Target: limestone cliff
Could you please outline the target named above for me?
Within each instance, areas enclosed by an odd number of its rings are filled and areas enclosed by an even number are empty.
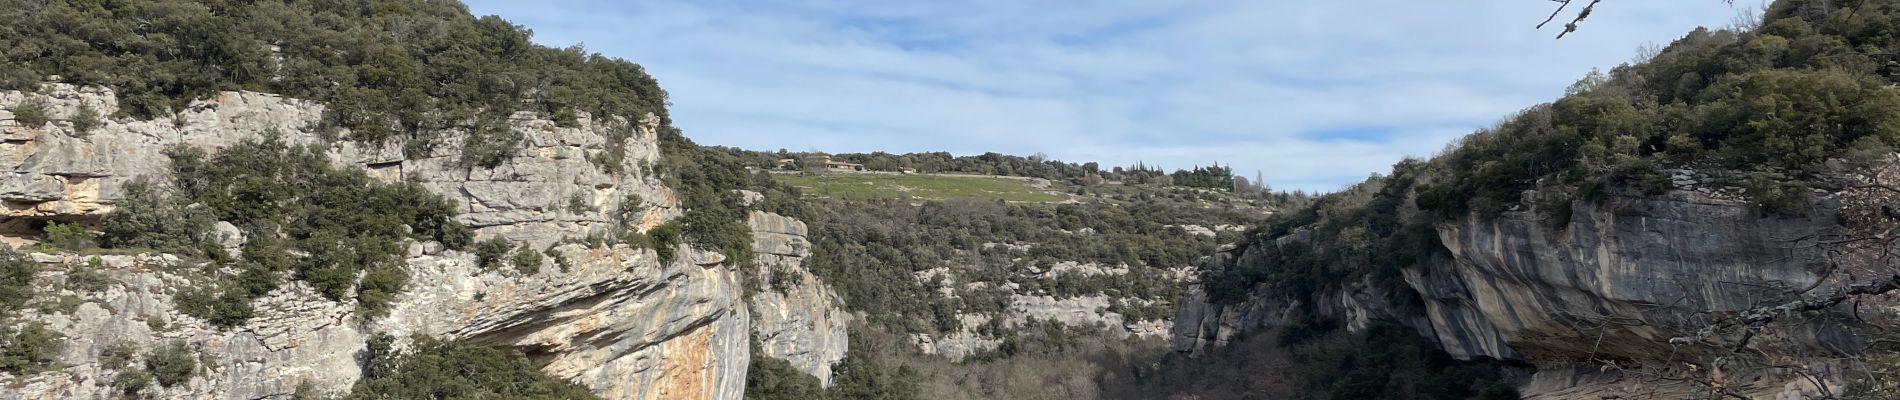
[[[651,172],[659,157],[654,118],[578,118],[578,126],[560,126],[527,112],[512,115],[511,125],[528,143],[496,169],[458,167],[455,139],[423,154],[405,153],[404,147],[326,141],[317,130],[323,104],[255,92],[225,92],[210,100],[195,101],[172,118],[147,121],[109,119],[101,126],[79,133],[70,121],[81,103],[110,116],[117,102],[111,90],[50,83],[36,93],[0,92],[0,145],[9,174],[0,183],[0,225],[18,234],[42,220],[89,222],[110,211],[126,182],[141,176],[162,180],[168,172],[167,146],[195,146],[211,150],[274,133],[287,142],[323,146],[337,165],[366,168],[378,179],[415,181],[455,202],[461,220],[483,237],[503,237],[560,255],[567,264],[530,274],[480,269],[473,255],[445,250],[437,243],[411,243],[407,263],[413,279],[388,315],[366,323],[353,315],[355,305],[325,300],[301,282],[288,284],[256,302],[257,316],[238,329],[222,330],[175,310],[172,298],[190,277],[174,274],[179,258],[154,254],[99,257],[110,284],[101,292],[58,291],[80,302],[70,310],[31,310],[23,319],[43,322],[68,338],[57,370],[25,377],[0,374],[0,399],[105,398],[111,373],[97,361],[103,348],[124,342],[145,350],[165,341],[183,340],[205,360],[203,370],[188,383],[158,390],[162,398],[249,399],[283,397],[305,382],[321,393],[346,393],[359,374],[358,359],[370,334],[424,334],[523,349],[552,375],[573,380],[610,399],[737,399],[743,394],[751,320],[737,272],[718,254],[683,246],[674,262],[661,262],[655,251],[622,246],[591,248],[574,242],[624,223],[644,229],[680,215],[676,198]],[[638,133],[622,143],[626,157],[617,174],[590,160],[610,144],[599,131],[608,124],[623,124]],[[42,103],[52,121],[40,126],[21,126],[7,110],[28,99]],[[90,258],[69,254],[34,254],[45,265],[88,263]],[[43,293],[66,279],[56,267],[40,275]],[[644,199],[636,210],[620,210],[628,198]]]
[[[1708,384],[1659,378],[1704,372],[1726,390],[1760,398],[1797,398],[1822,392],[1814,380],[1838,394],[1843,355],[1862,347],[1841,307],[1743,343],[1797,367],[1723,371],[1724,366],[1699,361],[1722,318],[1752,313],[1807,296],[1834,293],[1855,279],[1879,278],[1888,266],[1868,264],[1890,247],[1877,240],[1854,248],[1856,232],[1877,232],[1892,228],[1890,219],[1872,218],[1892,196],[1878,189],[1852,188],[1814,193],[1803,217],[1766,216],[1735,194],[1740,190],[1709,185],[1685,171],[1678,172],[1677,189],[1665,195],[1612,197],[1598,205],[1578,200],[1566,209],[1544,210],[1524,206],[1491,218],[1467,216],[1440,223],[1435,227],[1445,252],[1404,270],[1404,286],[1422,298],[1422,307],[1390,304],[1377,285],[1359,281],[1340,290],[1314,295],[1316,313],[1356,329],[1373,320],[1409,326],[1458,358],[1519,360],[1533,364],[1537,372],[1519,386],[1528,398],[1615,398],[1640,395],[1673,398],[1710,391]],[[1213,304],[1197,288],[1177,312],[1172,340],[1177,352],[1219,351],[1236,333],[1286,326],[1294,306],[1262,292],[1235,304]],[[1296,233],[1265,244],[1234,247],[1203,260],[1203,270],[1256,261],[1259,246],[1301,245],[1305,239]],[[1859,179],[1876,183],[1891,181],[1894,169],[1890,166]],[[1545,215],[1566,214],[1556,225]]]
[[[753,232],[753,246],[758,258],[762,290],[751,297],[750,304],[753,315],[753,329],[761,345],[762,356],[784,359],[794,367],[819,379],[821,385],[828,386],[832,383],[832,365],[843,359],[848,348],[847,330],[851,316],[842,309],[843,301],[828,285],[804,267],[803,260],[810,256],[811,245],[807,238],[807,224],[795,219],[761,211],[752,211],[747,221]]]

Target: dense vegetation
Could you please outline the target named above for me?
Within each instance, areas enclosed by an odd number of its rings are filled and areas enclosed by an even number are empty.
[[[750,189],[766,195],[770,199],[759,207],[786,206],[780,198],[796,198],[796,192],[770,179],[752,175],[729,154],[699,147],[675,128],[666,127],[660,133],[662,157],[660,168],[664,182],[678,194],[683,207],[687,210],[679,220],[681,236],[689,242],[719,250],[731,260],[749,264],[752,260],[751,231],[745,222],[749,207],[744,204],[738,189]],[[799,215],[798,209],[786,209],[786,214]]]
[[[796,369],[787,361],[772,357],[764,356],[755,337],[751,343],[752,351],[746,375],[746,390],[744,398],[754,400],[818,400],[826,398],[826,392],[817,378]]]
[[[12,329],[0,328],[0,371],[19,376],[29,375],[51,369],[59,353],[64,347],[63,337],[57,333],[50,330],[40,323],[27,323]]]
[[[846,358],[833,365],[834,381],[830,388],[820,387],[817,379],[793,368],[785,361],[763,356],[755,351],[748,370],[745,398],[759,400],[845,400],[866,399],[899,400],[943,398],[919,395],[917,382],[920,378],[917,372],[908,366],[898,365],[883,355],[894,344],[865,338],[867,333],[857,326],[852,326]]]
[[[371,337],[365,358],[363,378],[356,383],[347,399],[598,399],[589,390],[576,384],[542,374],[539,366],[517,351],[487,347],[460,341],[444,341],[425,336],[413,336],[408,351],[398,353],[394,349],[394,338],[385,334]]]
[[[179,385],[186,382],[197,373],[198,366],[197,355],[184,341],[173,341],[168,344],[157,347],[143,359],[145,370],[161,387],[170,387]]]
[[[493,16],[475,18],[459,2],[414,0],[288,1],[63,1],[23,2],[0,10],[0,40],[12,45],[0,50],[0,89],[33,91],[47,75],[68,83],[113,87],[119,92],[118,116],[145,119],[170,116],[190,100],[208,97],[221,90],[254,90],[325,102],[325,126],[350,129],[349,139],[369,142],[402,141],[415,154],[442,142],[449,130],[468,133],[464,157],[473,165],[496,166],[522,139],[508,128],[504,118],[521,107],[571,122],[576,111],[638,119],[650,112],[666,122],[666,93],[636,64],[589,53],[578,47],[558,49],[531,44],[530,31]]]
[[[1748,188],[1745,194],[1771,213],[1798,213],[1798,202],[1809,186],[1826,186],[1835,169],[1823,161],[1834,158],[1855,159],[1884,152],[1900,142],[1900,92],[1893,91],[1893,52],[1900,43],[1900,27],[1893,24],[1900,6],[1891,2],[1863,2],[1854,6],[1822,7],[1810,1],[1780,1],[1767,11],[1763,26],[1750,30],[1697,30],[1667,46],[1646,61],[1586,77],[1555,102],[1530,108],[1492,129],[1478,131],[1430,163],[1433,183],[1419,189],[1418,205],[1446,217],[1472,211],[1490,215],[1520,201],[1523,189],[1574,190],[1584,198],[1601,200],[1608,193],[1656,193],[1670,189],[1666,169],[1682,168],[1730,172],[1725,183]],[[1749,178],[1765,175],[1777,178],[1750,185]]]
[[[1133,366],[1138,370],[1111,387],[1114,398],[1179,398],[1172,396],[1190,395],[1205,399],[1248,399],[1252,398],[1307,399],[1516,399],[1520,396],[1512,388],[1510,367],[1487,361],[1459,362],[1438,349],[1437,345],[1402,327],[1377,326],[1360,333],[1341,332],[1294,341],[1276,340],[1289,335],[1268,333],[1235,338],[1233,343],[1221,351],[1209,353],[1200,358],[1170,357],[1158,363]]]
[[[16,375],[28,375],[52,368],[57,356],[65,344],[59,334],[48,329],[42,324],[35,322],[10,327],[0,324],[0,372]],[[35,275],[40,267],[27,257],[8,246],[0,245],[0,323],[9,322],[15,312],[26,307],[35,294]]]
[[[1398,305],[1417,305],[1417,298],[1400,278],[1400,270],[1444,251],[1431,224],[1430,216],[1409,207],[1406,201],[1422,163],[1409,159],[1396,165],[1392,176],[1375,178],[1337,193],[1317,199],[1312,206],[1277,214],[1266,220],[1263,226],[1250,232],[1243,244],[1250,257],[1229,259],[1228,265],[1203,272],[1203,287],[1211,301],[1224,304],[1243,300],[1257,289],[1309,307],[1317,302],[1315,296],[1341,289],[1368,279],[1386,288]],[[1282,245],[1279,239],[1296,233],[1296,241]]]
[[[1100,200],[1074,204],[1029,204],[961,199],[914,204],[903,200],[850,200],[812,199],[813,254],[807,267],[839,291],[851,310],[867,312],[874,323],[897,332],[931,332],[957,329],[956,314],[987,313],[999,315],[1009,304],[1010,291],[994,287],[1012,283],[1020,289],[1015,293],[1067,297],[1108,293],[1116,297],[1171,301],[1179,289],[1167,270],[1189,266],[1195,258],[1212,252],[1217,238],[1188,234],[1176,225],[1197,224],[1208,226],[1240,223],[1256,217],[1257,211],[1236,207],[1209,207],[1162,197],[1149,197],[1127,202]],[[991,289],[960,289],[955,297],[943,296],[918,279],[917,273],[941,268],[958,282],[989,282]],[[1082,275],[1042,273],[1064,261],[1128,267],[1127,275]],[[1153,319],[1168,311],[1162,306],[1119,309],[1134,320]]]
[[[220,277],[228,269],[237,274],[203,282],[177,296],[183,311],[225,327],[241,324],[252,315],[250,301],[276,288],[287,278],[307,282],[330,300],[354,299],[366,318],[379,315],[408,282],[402,259],[405,240],[437,241],[457,250],[470,244],[472,233],[452,218],[456,212],[449,201],[413,183],[384,183],[368,177],[362,170],[334,168],[322,151],[272,138],[243,142],[210,155],[194,147],[171,148],[173,194],[161,194],[139,181],[127,186],[125,201],[103,221],[102,243],[109,248],[150,249],[210,259],[203,273]],[[212,221],[227,221],[238,227],[247,239],[238,259],[224,253],[211,227]]]
[[[1190,170],[1178,170],[1168,176],[1174,185],[1224,190],[1232,190],[1235,185],[1235,178],[1232,174],[1231,167],[1224,167],[1217,165],[1203,167],[1197,166]]]
[[[22,307],[33,297],[35,275],[38,271],[38,265],[19,252],[15,251],[9,246],[0,245],[0,318],[3,318]]]
[[[1117,166],[1106,168],[1095,162],[1077,164],[1053,160],[1040,154],[1027,157],[1008,155],[992,152],[974,156],[955,156],[946,152],[894,154],[881,152],[832,154],[779,151],[765,152],[725,147],[712,148],[733,156],[745,166],[763,170],[780,168],[779,160],[792,160],[798,170],[823,170],[816,162],[827,157],[833,161],[861,164],[868,171],[893,172],[944,173],[1038,178],[1079,186],[1098,186],[1112,182],[1121,184],[1192,187],[1232,191],[1245,195],[1291,202],[1309,197],[1305,192],[1274,192],[1256,179],[1252,181],[1233,175],[1231,168],[1217,165],[1195,167],[1170,173],[1160,168],[1139,163],[1128,167]]]
[[[767,384],[748,387],[748,399],[1048,399],[1065,398],[1148,399],[1515,399],[1511,368],[1491,362],[1458,362],[1436,348],[1435,344],[1403,329],[1381,325],[1362,333],[1337,333],[1282,342],[1273,334],[1238,337],[1230,347],[1192,359],[1173,354],[1161,341],[1136,338],[1120,339],[1104,331],[1047,321],[1032,321],[1011,334],[1008,343],[997,351],[958,362],[919,353],[905,338],[871,326],[852,326],[851,354],[839,367],[839,381],[828,391],[815,388],[816,381],[795,371],[764,372],[756,361],[750,382]],[[883,372],[879,379],[849,376],[864,366]]]

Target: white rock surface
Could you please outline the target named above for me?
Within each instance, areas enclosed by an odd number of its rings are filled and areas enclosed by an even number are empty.
[[[795,219],[756,210],[749,215],[748,222],[754,233],[753,246],[758,258],[763,291],[752,296],[753,329],[760,341],[762,355],[787,360],[794,367],[819,379],[823,386],[832,384],[832,365],[843,359],[848,348],[847,330],[851,316],[842,309],[843,301],[828,285],[806,269],[803,264],[810,251],[806,225]]]

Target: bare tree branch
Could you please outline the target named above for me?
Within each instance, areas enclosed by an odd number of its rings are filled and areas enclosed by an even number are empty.
[[[1571,0],[1551,0],[1554,2],[1558,2],[1560,3],[1559,7],[1552,12],[1544,21],[1536,25],[1536,29],[1542,29],[1545,25],[1554,20],[1555,17],[1566,7],[1570,4]]]
[[[1602,0],[1593,0],[1581,9],[1572,20],[1564,25],[1564,30],[1558,34],[1556,38],[1560,39],[1569,33],[1576,31],[1579,24],[1591,14],[1595,5]],[[1549,23],[1569,5],[1574,0],[1549,0],[1560,5],[1542,22],[1535,27],[1540,30]],[[1733,5],[1733,0],[1723,0],[1723,2],[1728,4]]]

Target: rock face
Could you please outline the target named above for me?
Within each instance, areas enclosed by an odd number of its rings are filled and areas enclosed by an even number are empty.
[[[577,127],[561,127],[526,112],[512,116],[513,128],[527,136],[527,145],[500,167],[488,170],[459,167],[456,143],[443,144],[427,154],[404,154],[401,146],[369,147],[347,142],[326,144],[315,131],[323,105],[261,93],[229,92],[192,104],[172,120],[112,121],[82,134],[67,121],[82,103],[109,116],[117,102],[110,90],[49,84],[36,94],[0,91],[0,145],[9,173],[0,185],[0,225],[19,233],[40,220],[90,221],[111,210],[125,182],[141,177],[163,182],[169,169],[167,146],[194,146],[213,150],[275,132],[286,142],[323,146],[337,165],[366,168],[378,179],[414,181],[453,200],[462,211],[458,219],[476,229],[480,237],[503,237],[553,252],[567,260],[565,268],[543,267],[537,274],[481,270],[471,254],[441,250],[438,243],[412,243],[408,261],[412,282],[388,315],[366,323],[356,316],[354,304],[327,301],[300,283],[289,284],[255,302],[258,314],[243,327],[222,331],[176,310],[172,298],[198,276],[174,256],[102,256],[100,264],[110,283],[104,291],[84,292],[69,288],[54,293],[80,302],[69,311],[29,311],[24,319],[42,322],[68,338],[57,370],[25,377],[0,375],[0,399],[108,398],[112,371],[98,361],[102,349],[122,342],[144,350],[165,342],[182,341],[199,354],[205,365],[187,384],[155,389],[160,398],[248,399],[286,397],[302,383],[328,395],[347,392],[359,374],[359,357],[370,334],[429,335],[523,349],[551,375],[573,380],[610,399],[737,399],[743,395],[751,322],[737,270],[720,263],[724,256],[681,246],[678,261],[662,264],[653,250],[624,247],[592,248],[559,242],[607,232],[621,223],[647,228],[679,215],[676,198],[649,173],[659,154],[653,118],[629,126],[637,133],[624,142],[625,161],[617,174],[589,160],[611,144],[597,131],[608,124],[628,124],[624,119],[596,120],[583,115]],[[30,98],[44,105],[53,121],[38,127],[20,126],[6,110]],[[46,267],[40,282],[62,282],[68,269],[91,261],[72,255],[35,254]],[[621,210],[624,200],[643,199],[636,210]]]
[[[1734,312],[1759,306],[1790,289],[1816,285],[1827,267],[1815,241],[1834,222],[1834,213],[1819,213],[1798,219],[1760,218],[1745,203],[1704,196],[1693,192],[1678,192],[1661,199],[1628,199],[1609,205],[1623,210],[1606,210],[1587,205],[1576,206],[1567,230],[1549,230],[1533,216],[1518,213],[1486,222],[1467,217],[1440,228],[1440,237],[1453,256],[1407,272],[1408,283],[1421,290],[1441,343],[1456,356],[1506,358],[1595,351],[1616,356],[1636,356],[1663,349],[1644,347],[1689,333],[1697,323],[1690,314],[1700,311]],[[1607,325],[1602,331],[1604,346],[1579,339],[1575,327],[1589,321],[1628,319],[1651,322],[1640,326]]]
[[[1338,292],[1317,294],[1317,313],[1357,329],[1369,321],[1385,321],[1411,327],[1456,357],[1520,360],[1535,364],[1539,372],[1519,388],[1529,398],[1606,398],[1661,393],[1691,394],[1707,388],[1624,375],[1581,360],[1620,360],[1660,371],[1684,367],[1682,360],[1670,365],[1667,355],[1687,356],[1670,340],[1695,334],[1712,323],[1709,314],[1726,315],[1787,301],[1806,289],[1825,294],[1841,283],[1829,278],[1828,248],[1817,242],[1841,237],[1838,195],[1816,196],[1806,217],[1764,217],[1743,201],[1717,192],[1684,188],[1659,197],[1614,198],[1599,206],[1580,201],[1567,210],[1568,224],[1551,224],[1536,210],[1507,211],[1492,219],[1469,217],[1439,224],[1437,231],[1446,253],[1404,270],[1405,283],[1423,299],[1423,311],[1387,305],[1372,284],[1361,282]],[[1260,294],[1236,304],[1214,305],[1197,288],[1177,312],[1172,339],[1175,350],[1188,353],[1217,351],[1234,333],[1283,325],[1294,306]],[[1839,324],[1815,322],[1782,339],[1793,353],[1832,354],[1856,347],[1854,336]],[[1787,373],[1764,372],[1731,378],[1739,392],[1764,398],[1815,392],[1814,387]],[[1203,269],[1248,262],[1255,250],[1243,247],[1206,258]],[[1822,376],[1837,366],[1817,359],[1803,362]],[[1295,234],[1269,245],[1298,245],[1305,240]],[[1833,253],[1836,258],[1851,256],[1851,251]]]
[[[956,268],[948,266],[913,272],[914,278],[946,297],[957,297],[966,292],[1003,291],[1009,297],[1002,313],[958,313],[958,329],[946,332],[912,334],[911,341],[922,353],[940,356],[956,360],[995,349],[1004,343],[1003,337],[987,333],[983,327],[993,323],[1000,327],[1011,328],[1023,326],[1031,320],[1059,322],[1067,326],[1090,329],[1099,329],[1117,338],[1127,338],[1132,335],[1142,339],[1164,340],[1168,337],[1170,322],[1165,319],[1135,319],[1114,310],[1115,302],[1125,306],[1150,307],[1166,301],[1129,296],[1125,297],[1102,294],[1061,297],[1024,290],[1018,283],[961,282]],[[1046,268],[1028,267],[1024,276],[1051,282],[1061,279],[1096,276],[1126,276],[1131,272],[1128,265],[1105,266],[1094,262],[1056,261]],[[1192,272],[1191,267],[1168,271],[1162,278],[1183,282]],[[1029,245],[1000,245],[1015,249],[1028,249]],[[986,243],[984,248],[993,248],[1000,244]]]
[[[326,148],[337,165],[367,168],[375,178],[416,182],[452,200],[463,213],[457,218],[484,235],[498,235],[544,248],[563,239],[578,239],[612,229],[612,215],[629,196],[643,199],[643,209],[631,212],[657,221],[677,215],[675,195],[648,173],[658,156],[657,125],[650,117],[632,125],[637,134],[623,144],[625,174],[613,174],[588,159],[610,145],[600,131],[610,124],[630,124],[622,118],[600,120],[582,115],[577,127],[559,127],[526,111],[510,117],[512,128],[526,136],[528,145],[496,169],[468,168],[461,165],[459,135],[422,154],[406,153],[400,144],[376,146],[344,141],[327,144],[316,131],[325,107],[318,103],[255,92],[225,92],[211,100],[194,102],[172,118],[147,121],[108,121],[88,132],[77,132],[69,121],[83,103],[105,116],[116,111],[117,98],[111,90],[49,83],[38,93],[0,92],[0,105],[8,109],[27,101],[39,102],[53,121],[38,127],[21,127],[8,110],[0,110],[0,152],[10,173],[0,185],[0,203],[11,226],[33,220],[94,218],[109,211],[125,183],[140,177],[164,182],[171,162],[162,152],[169,146],[195,146],[211,150],[276,133],[287,143],[316,145]]]
[[[811,254],[806,224],[795,219],[761,211],[752,211],[747,221],[753,232],[753,246],[758,258],[764,290],[752,296],[750,303],[753,314],[753,329],[760,342],[760,355],[786,360],[799,370],[817,377],[825,387],[832,383],[832,365],[842,360],[848,349],[848,328],[850,315],[842,309],[843,301],[831,288],[803,266],[804,259]]]
[[[224,331],[174,309],[173,297],[189,283],[188,268],[157,256],[105,256],[105,271],[114,283],[103,292],[62,291],[83,301],[73,312],[36,313],[25,319],[44,323],[69,339],[59,362],[71,367],[27,377],[0,377],[23,390],[0,393],[6,399],[111,398],[116,392],[108,385],[112,372],[97,361],[105,347],[126,342],[144,350],[174,340],[183,340],[208,361],[203,370],[186,385],[156,390],[161,398],[256,398],[289,394],[306,381],[320,393],[346,393],[361,372],[358,359],[370,334],[383,333],[403,337],[413,334],[462,338],[488,345],[517,347],[549,362],[543,369],[551,375],[571,379],[613,399],[741,398],[748,355],[746,309],[734,295],[739,288],[737,273],[722,266],[697,266],[687,257],[670,265],[658,263],[655,252],[624,247],[588,249],[578,245],[562,245],[555,250],[569,260],[569,272],[545,271],[531,276],[479,269],[475,256],[455,251],[409,258],[414,282],[389,315],[365,325],[357,323],[354,304],[327,301],[302,283],[293,283],[255,303],[259,314],[244,326]],[[88,262],[83,256],[40,256],[55,271]],[[63,281],[63,272],[48,272],[42,281]]]
[[[1022,327],[1031,320],[1059,322],[1066,326],[1090,329],[1100,329],[1118,339],[1134,336],[1145,339],[1162,339],[1168,336],[1168,320],[1129,321],[1126,316],[1110,310],[1110,302],[1117,299],[1106,295],[1095,295],[1060,298],[1044,295],[1011,294],[1007,311],[998,322],[1002,327]],[[912,341],[921,352],[957,360],[986,351],[993,350],[1004,343],[1002,338],[981,333],[981,327],[995,319],[997,315],[989,313],[958,314],[959,328],[954,331],[933,335],[920,333],[913,336]]]

